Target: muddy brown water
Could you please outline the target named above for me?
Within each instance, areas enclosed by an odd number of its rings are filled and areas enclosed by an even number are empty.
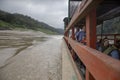
[[[0,80],[61,80],[61,53],[60,49],[61,47],[61,43],[62,37],[60,36],[50,36],[40,32],[26,31],[20,32],[22,31],[0,31]]]

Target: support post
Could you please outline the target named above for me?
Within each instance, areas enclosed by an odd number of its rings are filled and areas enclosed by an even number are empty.
[[[92,9],[86,17],[86,35],[87,45],[92,48],[96,49],[96,9],[93,9],[93,11]]]
[[[72,27],[72,39],[75,40],[75,34],[74,27]]]
[[[86,17],[86,36],[87,46],[88,46],[92,48],[96,49],[96,9],[92,9]],[[87,68],[86,69],[86,80],[96,80],[94,78]]]

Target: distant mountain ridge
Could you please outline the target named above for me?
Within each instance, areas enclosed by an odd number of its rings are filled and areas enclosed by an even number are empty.
[[[49,34],[63,34],[63,29],[60,29],[54,28],[51,26],[43,22],[40,22],[28,16],[16,13],[12,14],[7,12],[5,12],[1,10],[0,11],[0,30],[6,30],[21,29],[29,29],[43,32]]]

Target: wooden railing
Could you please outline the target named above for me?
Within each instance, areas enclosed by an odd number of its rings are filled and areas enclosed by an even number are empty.
[[[66,45],[71,46],[72,50],[74,50],[77,55],[78,55],[79,59],[83,62],[86,67],[86,80],[120,80],[120,61],[106,55],[96,50],[95,51],[96,45],[96,38],[97,40],[96,34],[97,18],[97,12],[98,6],[102,6],[100,4],[106,0],[82,0],[81,6],[80,4],[78,7],[78,8],[72,18],[68,25],[66,27],[64,35],[64,40],[66,41]],[[74,40],[75,38],[75,34],[74,29],[75,31],[75,26],[79,23],[79,25],[84,24],[82,23],[79,22],[83,20],[85,19],[85,21],[84,25],[86,26],[86,46]],[[106,34],[101,36],[114,36],[114,42],[116,42],[117,36],[120,36],[119,34]],[[69,31],[72,30],[72,36],[71,38],[67,37],[69,36]],[[100,36],[102,35],[97,35]]]
[[[82,44],[77,42],[76,41],[71,39],[72,38],[64,37],[64,40],[68,42],[65,43],[69,44],[76,53],[81,61],[83,62],[86,67],[86,68],[91,74],[94,78],[96,80],[120,80],[120,61],[112,58],[96,50]],[[94,79],[89,79],[87,75],[86,77],[86,80],[92,80]]]
[[[116,36],[120,36],[120,34],[102,34],[102,37],[106,37],[113,36],[114,38],[114,39],[118,37]],[[97,36],[101,36],[101,34],[97,34]]]

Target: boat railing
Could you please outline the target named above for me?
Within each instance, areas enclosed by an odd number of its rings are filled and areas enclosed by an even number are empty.
[[[66,44],[67,45],[69,44],[78,56],[79,58],[83,63],[86,67],[86,80],[120,80],[120,61],[112,58],[113,57],[110,57],[98,51],[87,46],[77,42],[77,41],[74,40],[70,38],[66,37],[64,37],[64,40],[67,41]],[[91,74],[93,78],[92,79],[89,75],[90,72],[90,76]]]

